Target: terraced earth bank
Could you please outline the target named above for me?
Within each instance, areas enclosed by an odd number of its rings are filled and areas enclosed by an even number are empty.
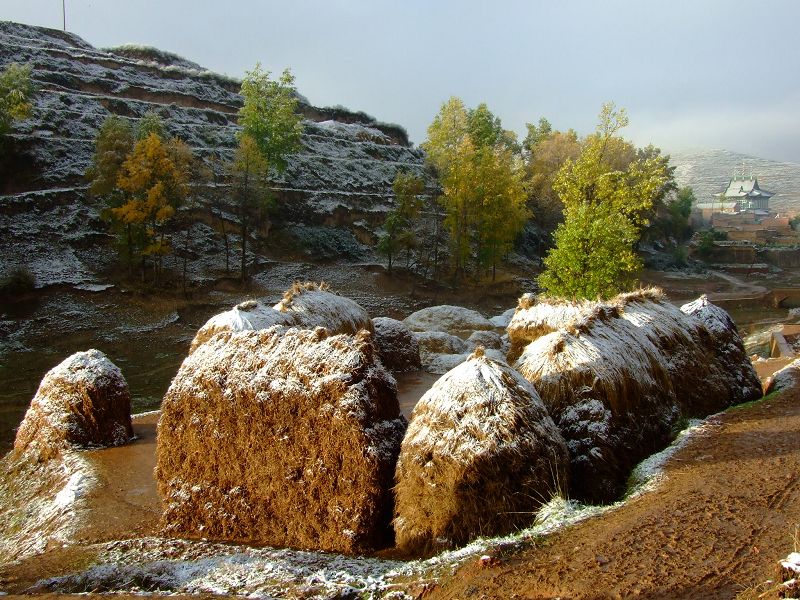
[[[32,116],[16,126],[11,138],[9,157],[0,167],[0,278],[15,267],[24,266],[34,274],[38,287],[61,283],[79,284],[96,281],[114,258],[107,229],[99,218],[99,207],[88,200],[84,175],[93,155],[95,135],[104,119],[111,114],[134,120],[153,110],[162,117],[167,133],[183,139],[213,174],[212,180],[194,189],[201,201],[196,209],[199,219],[192,232],[193,250],[189,266],[191,279],[196,282],[217,278],[224,266],[223,241],[214,229],[220,229],[220,220],[230,220],[228,231],[233,231],[235,218],[223,210],[211,210],[211,198],[225,193],[224,163],[232,157],[236,144],[237,112],[242,103],[237,80],[203,70],[200,66],[165,52],[124,47],[114,50],[100,50],[71,33],[0,21],[0,68],[13,62],[31,65],[36,92]],[[292,157],[284,174],[273,182],[279,209],[272,225],[284,252],[322,254],[311,258],[361,258],[376,241],[376,233],[393,201],[391,185],[398,169],[425,176],[422,151],[412,147],[403,128],[341,107],[317,108],[301,97],[299,108],[305,119],[301,151]]]

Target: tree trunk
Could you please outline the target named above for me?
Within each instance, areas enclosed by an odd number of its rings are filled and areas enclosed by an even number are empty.
[[[186,282],[187,271],[188,255],[190,244],[190,227],[187,222],[184,250],[183,260],[182,275],[182,291],[185,298],[187,297]]]
[[[225,227],[225,221],[224,217],[221,217],[221,225],[223,238],[224,242],[225,252],[225,269],[226,275],[230,275],[229,258],[230,255],[229,244]]]
[[[243,284],[246,282],[247,278],[246,255],[247,229],[246,221],[243,214],[242,216],[241,229],[241,273],[240,277]]]
[[[127,234],[127,259],[128,273],[129,277],[132,277],[133,266],[132,265],[132,253],[133,249],[132,232],[131,224],[127,222],[126,226]]]

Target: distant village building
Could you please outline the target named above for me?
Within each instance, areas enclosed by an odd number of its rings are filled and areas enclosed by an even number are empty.
[[[722,192],[714,195],[714,201],[697,203],[696,207],[702,214],[703,220],[710,223],[713,219],[712,217],[714,213],[733,214],[745,212],[755,213],[756,217],[760,216],[767,217],[769,213],[769,199],[775,194],[760,188],[757,178],[752,175],[748,177],[735,175],[730,181],[727,188]]]
[[[762,211],[765,215],[769,213],[769,199],[775,194],[760,188],[757,178],[751,175],[748,179],[744,177],[740,178],[736,177],[732,178],[726,190],[715,196],[722,202],[729,202],[734,201],[738,203],[740,211]]]
[[[727,187],[723,192],[714,195],[712,201],[696,203],[691,224],[697,229],[709,227],[727,233],[728,242],[719,242],[718,245],[743,244],[766,246],[794,245],[800,242],[795,231],[791,228],[789,217],[769,212],[769,201],[775,194],[760,188],[757,178],[753,175],[747,176],[734,174]]]

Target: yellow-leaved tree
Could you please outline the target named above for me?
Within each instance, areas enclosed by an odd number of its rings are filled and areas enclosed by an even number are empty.
[[[666,160],[655,149],[637,155],[630,145],[616,134],[629,123],[624,109],[617,110],[611,102],[603,105],[596,133],[588,137],[577,159],[565,161],[552,185],[564,206],[564,222],[559,225],[554,234],[555,246],[544,260],[545,269],[538,281],[548,295],[570,298],[607,298],[632,287],[643,264],[634,250],[642,231],[652,217],[655,203],[669,187],[672,172]]]
[[[512,248],[514,241],[530,215],[526,205],[524,182],[524,168],[514,134],[502,129],[500,121],[483,103],[473,110],[468,110],[460,99],[453,97],[444,103],[428,129],[428,137],[423,146],[427,154],[427,160],[437,171],[443,192],[439,200],[446,212],[444,223],[449,233],[451,259],[454,279],[464,278],[471,264],[477,280],[490,268],[494,280],[500,259]]]
[[[189,191],[188,180],[192,157],[190,149],[181,141],[174,138],[165,144],[157,133],[153,132],[137,142],[132,151],[123,164],[118,179],[118,186],[126,195],[126,202],[112,209],[113,216],[125,225],[129,225],[137,231],[141,240],[138,250],[142,263],[142,277],[144,278],[147,257],[153,257],[154,281],[158,285],[162,267],[163,256],[170,252],[170,245],[166,235],[166,226],[186,197]]]

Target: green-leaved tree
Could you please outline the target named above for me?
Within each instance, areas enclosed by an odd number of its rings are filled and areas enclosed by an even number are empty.
[[[31,65],[20,65],[12,62],[0,72],[0,145],[2,145],[4,136],[11,131],[13,122],[25,119],[29,116],[32,108],[31,101],[34,91],[34,86],[31,80]]]
[[[588,138],[578,158],[565,163],[556,177],[554,188],[564,206],[565,221],[557,228],[554,237],[556,244],[544,260],[545,269],[538,281],[547,293],[554,296],[573,298],[607,298],[632,287],[642,262],[634,252],[641,235],[641,231],[650,221],[655,203],[671,176],[668,165],[657,152],[648,153],[627,162],[627,168],[618,169],[624,162],[620,157],[626,153],[626,142],[616,134],[629,123],[624,109],[618,110],[610,103],[603,106],[597,131]]]
[[[425,181],[409,172],[398,171],[393,182],[393,189],[396,200],[396,207],[388,213],[384,222],[384,232],[378,243],[378,251],[387,257],[388,263],[388,271],[392,271],[394,257],[402,251],[406,251],[406,267],[410,267],[410,254],[417,244],[417,239],[414,229],[415,220],[419,217],[422,206],[420,196],[425,190]]]
[[[248,235],[265,219],[269,202],[268,177],[271,172],[282,173],[288,165],[288,157],[301,148],[302,118],[297,112],[297,97],[293,75],[286,69],[277,80],[270,79],[270,73],[257,64],[254,70],[247,72],[240,88],[244,103],[239,112],[239,124],[243,129],[237,134],[238,144],[236,156],[230,168],[234,181],[234,201],[240,221],[241,263],[241,281],[246,282],[248,277],[246,256]]]
[[[454,279],[464,278],[471,263],[477,280],[489,268],[494,279],[499,258],[507,252],[529,216],[525,203],[523,164],[515,137],[503,129],[499,119],[492,114],[484,103],[469,111],[460,99],[452,97],[443,105],[428,129],[428,136],[423,145],[429,161],[437,171],[443,192],[439,200],[446,213],[444,224],[450,236],[450,253]]]

